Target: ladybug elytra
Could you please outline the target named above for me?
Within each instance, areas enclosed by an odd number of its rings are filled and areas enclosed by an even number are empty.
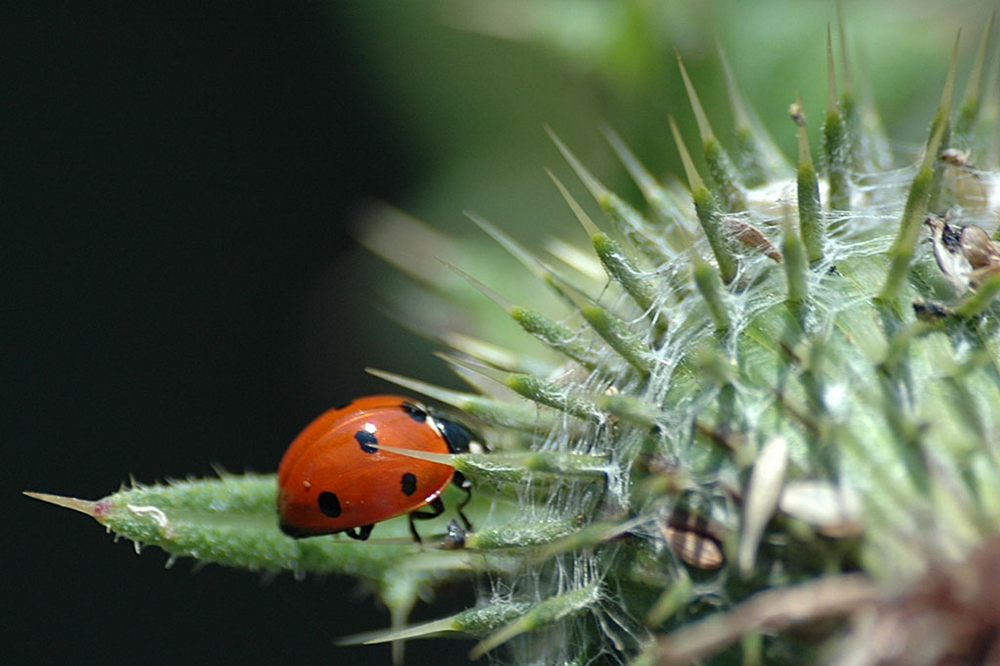
[[[471,483],[447,464],[419,459],[380,449],[380,444],[402,449],[446,454],[467,452],[479,446],[477,437],[462,425],[432,414],[418,402],[396,395],[375,395],[356,399],[343,406],[329,410],[310,423],[294,440],[284,454],[278,469],[278,509],[281,529],[290,536],[299,538],[343,532],[353,539],[366,540],[376,523],[407,513],[414,540],[421,542],[413,520],[434,518],[444,512],[444,505],[440,496],[449,483],[454,483],[466,493],[458,508],[458,514],[467,528],[472,529],[462,510],[471,497]]]

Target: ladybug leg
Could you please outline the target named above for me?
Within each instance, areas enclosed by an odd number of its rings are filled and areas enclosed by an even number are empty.
[[[455,472],[453,479],[453,483],[463,490],[465,494],[464,498],[459,502],[456,508],[459,516],[468,532],[473,530],[472,524],[465,515],[463,511],[464,507],[470,502],[472,494],[471,491],[472,486],[471,482],[467,479],[459,472]]]
[[[442,499],[439,497],[427,505],[431,510],[430,512],[418,511],[414,511],[409,514],[411,518],[420,520],[431,519],[441,515],[446,510]]]
[[[431,512],[415,511],[408,514],[410,530],[415,540],[418,544],[422,544],[422,540],[417,532],[414,521],[416,519],[422,520],[431,519],[441,515],[446,510],[442,499],[439,497],[427,505],[431,508]]]
[[[373,529],[374,524],[362,526],[354,528],[344,530],[344,533],[351,538],[356,540],[363,541],[368,539]]]
[[[414,521],[415,513],[409,513],[409,527],[414,540],[417,544],[422,546],[422,540],[419,534],[416,529]]]

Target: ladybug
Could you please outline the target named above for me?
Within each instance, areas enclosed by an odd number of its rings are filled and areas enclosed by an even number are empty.
[[[408,513],[410,529],[417,543],[421,541],[414,524],[414,519],[431,519],[443,513],[442,493],[451,481],[466,493],[458,508],[458,514],[467,528],[472,526],[461,511],[471,497],[471,483],[447,464],[422,460],[380,449],[378,445],[444,454],[483,450],[477,437],[462,425],[432,414],[418,402],[396,395],[376,395],[359,398],[324,413],[305,428],[291,443],[279,464],[277,505],[280,529],[294,539],[343,532],[353,539],[366,540],[376,523]],[[427,505],[430,511],[419,511]]]

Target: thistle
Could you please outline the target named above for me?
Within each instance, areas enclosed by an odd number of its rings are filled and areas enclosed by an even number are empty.
[[[273,474],[126,488],[98,502],[30,494],[90,515],[119,536],[184,557],[254,570],[349,574],[369,583],[392,612],[392,627],[344,642],[391,642],[398,662],[406,640],[444,635],[473,638],[472,656],[519,664],[804,663],[987,663],[1000,653],[1000,567],[1000,303],[1000,251],[995,244],[1000,208],[1000,50],[990,47],[993,17],[984,27],[965,95],[953,110],[958,40],[926,141],[914,163],[887,162],[877,117],[843,66],[838,87],[833,32],[827,31],[828,97],[822,128],[813,129],[801,99],[790,101],[789,124],[799,143],[794,167],[784,161],[745,103],[720,48],[738,139],[725,148],[678,53],[677,60],[700,139],[689,147],[672,116],[668,123],[684,168],[683,182],[660,183],[611,128],[604,135],[646,200],[642,210],[602,184],[550,129],[549,135],[605,215],[595,220],[557,176],[549,174],[591,243],[587,252],[562,241],[544,259],[489,221],[471,212],[471,220],[521,265],[530,290],[550,292],[544,311],[529,297],[476,273],[473,261],[450,268],[539,343],[530,357],[514,342],[482,339],[466,332],[434,331],[451,350],[440,355],[474,389],[463,393],[373,368],[374,374],[433,399],[484,434],[493,451],[441,457],[474,484],[475,500],[466,508],[476,531],[442,521],[421,547],[412,543],[405,517],[381,523],[374,539],[360,544],[340,536],[293,540],[278,531]],[[422,590],[466,577],[474,572],[480,597],[473,609],[412,627],[406,619]],[[811,130],[823,149],[814,159],[809,144]]]

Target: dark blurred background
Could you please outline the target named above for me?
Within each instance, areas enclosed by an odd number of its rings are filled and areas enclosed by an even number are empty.
[[[821,118],[825,62],[821,36],[836,10],[774,0],[752,9],[713,3],[663,3],[670,21],[648,20],[646,3],[583,3],[559,14],[557,3],[482,3],[358,2],[191,4],[7,3],[2,11],[2,226],[4,507],[9,523],[0,663],[388,663],[388,648],[333,649],[333,637],[386,626],[388,617],[348,579],[274,580],[212,566],[194,572],[186,560],[164,571],[165,554],[151,548],[138,558],[129,543],[115,543],[91,520],[19,496],[24,488],[97,499],[132,475],[141,482],[212,474],[215,463],[232,472],[273,470],[286,444],[315,414],[347,397],[390,388],[362,371],[368,364],[442,383],[456,383],[430,354],[432,347],[382,313],[386,269],[351,240],[373,200],[388,202],[454,233],[469,229],[461,210],[472,207],[531,242],[550,232],[583,238],[541,168],[548,165],[572,180],[540,127],[548,122],[602,179],[636,200],[596,127],[609,120],[657,174],[676,170],[676,152],[668,141],[664,116],[673,112],[689,133],[694,125],[680,92],[671,50],[681,48],[709,109],[725,103],[711,36],[721,34],[750,97],[785,150],[792,146],[792,127],[782,116],[799,88],[814,119]],[[857,30],[878,36],[878,20],[903,20],[900,42],[869,38],[868,57],[896,68],[875,82],[899,140],[917,142],[936,101],[954,28],[984,3],[961,3],[966,15],[941,20],[944,10],[892,2]],[[463,663],[468,642],[411,642],[406,663]],[[433,605],[419,606],[414,619],[430,619],[473,601],[461,586]],[[934,80],[916,98],[904,85],[930,70]],[[947,31],[906,30],[932,18]],[[520,15],[506,8],[544,6],[552,11]],[[712,117],[726,128],[728,110]]]
[[[91,520],[13,495],[26,488],[93,498],[108,494],[132,473],[142,482],[213,473],[212,463],[233,471],[272,471],[289,440],[313,415],[346,397],[382,388],[362,370],[370,361],[362,332],[390,321],[366,304],[356,282],[334,290],[351,249],[350,218],[367,196],[401,203],[412,184],[422,148],[402,135],[396,109],[378,99],[350,19],[331,2],[210,4],[11,3],[3,34],[4,159],[15,186],[3,197],[4,419],[6,514],[14,518],[6,542],[17,555],[6,571],[0,662],[5,664],[108,663],[386,663],[387,648],[334,650],[333,637],[387,625],[387,617],[347,579],[261,581],[260,575],[211,567],[192,574],[190,560],[163,571],[164,554],[151,548],[137,558],[129,543],[115,543]],[[426,663],[443,650],[462,655],[467,648],[453,643],[411,647],[412,663]],[[318,302],[337,314],[323,331],[304,331]],[[329,350],[317,369],[307,354],[319,337]]]

